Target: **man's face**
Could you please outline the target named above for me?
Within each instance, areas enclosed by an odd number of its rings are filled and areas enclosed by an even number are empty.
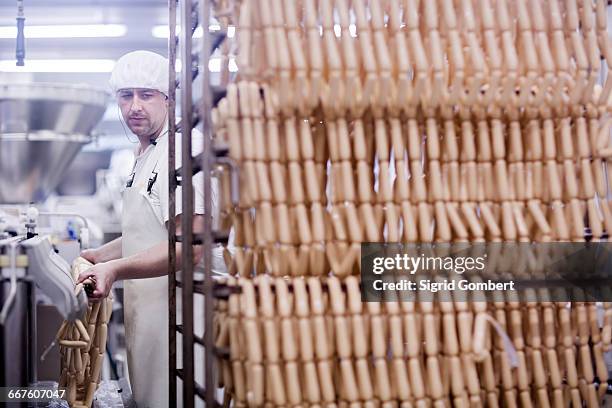
[[[122,89],[117,92],[117,99],[123,117],[129,128],[135,135],[144,137],[152,135],[164,126],[167,113],[167,99],[164,94],[156,90],[137,88],[131,89]]]

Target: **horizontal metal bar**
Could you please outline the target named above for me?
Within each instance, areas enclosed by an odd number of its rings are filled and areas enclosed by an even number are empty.
[[[194,342],[201,345],[205,347],[204,341],[203,338],[194,334],[193,333]],[[176,325],[176,330],[178,333],[183,334],[183,325]]]
[[[223,244],[227,244],[229,240],[229,233],[213,231],[212,234],[214,243]],[[192,245],[202,245],[203,243],[202,239],[197,235],[199,234],[194,234],[192,241]],[[182,235],[176,235],[176,242],[183,242],[183,238]]]
[[[210,87],[212,92],[212,107],[216,107],[221,100],[227,95],[227,87],[217,86],[214,85]]]
[[[204,281],[198,280],[194,280],[193,283],[193,293],[198,293],[202,295],[204,294]],[[183,287],[183,282],[182,282],[178,280],[176,282],[176,287],[179,288]]]
[[[193,173],[194,175],[202,171],[202,167],[201,165],[203,158],[203,156],[204,152],[200,153],[197,156],[193,157],[192,156],[193,168]]]
[[[219,244],[227,244],[229,240],[229,234],[230,233],[226,232],[213,231],[212,234],[213,238],[213,242]]]
[[[195,390],[195,394],[199,397],[203,399],[208,405],[208,401],[206,401],[206,392],[205,388],[196,383],[194,383]],[[221,408],[224,406],[221,404],[216,400],[215,399],[212,403],[212,407],[215,408]]]
[[[191,157],[192,169],[192,176],[202,171],[201,164],[202,157],[202,153],[200,153],[200,154],[194,157],[194,156]],[[182,179],[181,175],[182,171],[182,167],[175,170],[175,177],[177,187],[182,185]]]
[[[194,235],[192,239],[192,245],[202,245],[203,243],[202,239],[195,234]],[[183,242],[183,238],[182,235],[176,235],[176,242]]]
[[[193,289],[194,293],[196,293],[204,295],[205,293],[205,286],[204,281],[194,280],[193,285]]]
[[[225,359],[229,359],[230,357],[230,352],[229,348],[225,347],[213,347],[213,354],[218,357]]]
[[[221,157],[225,157],[229,155],[229,146],[226,144],[220,144],[216,141],[214,148],[214,155],[219,158]]]
[[[213,161],[219,164],[230,165],[234,171],[237,169],[233,161],[230,164],[230,159],[227,157],[229,153],[229,146],[225,145],[220,145],[214,149],[213,154],[217,159]],[[191,157],[192,165],[192,176],[202,171],[201,162],[202,164],[202,157],[203,153]],[[182,182],[181,173],[181,168],[177,168],[175,172],[174,178],[177,186],[180,186]]]
[[[204,289],[204,281],[198,280],[194,280],[193,283],[193,292],[196,293],[204,295],[205,294]],[[182,282],[178,280],[176,282],[176,286],[179,288],[183,287],[182,286]]]
[[[238,294],[242,293],[242,288],[239,286],[230,286],[225,283],[220,283],[218,282],[213,285],[213,297],[221,299],[227,299],[230,295],[234,294]],[[290,281],[287,284],[287,290],[291,293],[293,293],[293,286]],[[321,285],[322,291],[328,291],[328,285],[322,281]],[[276,287],[271,283],[270,288],[272,292],[276,292]],[[341,283],[341,288],[346,291],[347,287],[345,283]],[[255,292],[258,292],[259,290],[258,286],[254,286]],[[306,291],[309,292],[310,288],[306,284]]]
[[[205,388],[194,382],[195,392],[200,398],[205,399]]]
[[[238,294],[242,293],[241,287],[237,286],[230,286],[225,284],[215,283],[213,287],[213,296],[218,299],[222,299],[227,300],[231,294]]]

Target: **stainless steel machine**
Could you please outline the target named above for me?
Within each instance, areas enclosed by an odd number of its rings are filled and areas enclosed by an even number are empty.
[[[42,201],[51,193],[62,178],[63,174],[83,145],[91,141],[93,129],[103,116],[109,97],[105,91],[83,86],[31,83],[27,84],[0,84],[0,205],[13,204],[20,205]],[[77,298],[74,294],[74,286],[70,273],[70,264],[58,254],[49,236],[36,234],[35,214],[29,214],[26,218],[17,223],[0,222],[0,386],[27,386],[36,381],[37,348],[36,339],[37,324],[36,311],[37,297],[41,295],[49,299],[64,319],[74,319],[85,310],[87,303],[84,292]]]
[[[0,84],[0,203],[19,203],[40,202],[50,193],[61,180],[65,171],[83,146],[92,140],[91,133],[94,127],[103,116],[109,96],[103,91],[84,86],[69,86],[62,84]]]

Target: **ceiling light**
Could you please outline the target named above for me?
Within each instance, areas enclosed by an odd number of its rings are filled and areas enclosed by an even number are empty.
[[[26,38],[91,38],[114,37],[122,37],[126,35],[127,29],[126,25],[116,24],[93,24],[89,25],[50,25],[30,26],[26,25],[24,29],[24,34]],[[0,26],[0,38],[9,39],[15,39],[17,36],[17,30],[15,26]]]
[[[169,27],[166,25],[157,25],[152,28],[152,36],[156,38],[163,38],[167,39],[169,36]],[[199,25],[193,34],[193,38],[202,38],[202,29]],[[176,30],[177,35],[179,35],[181,31],[181,27],[177,25]]]
[[[22,72],[45,73],[106,73],[111,72],[116,62],[110,59],[58,59],[52,60],[26,59],[24,67],[19,67],[15,65],[15,60],[0,60],[0,72]]]

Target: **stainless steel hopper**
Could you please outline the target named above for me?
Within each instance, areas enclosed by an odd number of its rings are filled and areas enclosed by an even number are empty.
[[[60,181],[65,171],[83,145],[91,142],[91,132],[104,114],[109,96],[107,92],[87,86],[58,84],[27,83],[29,84],[0,84],[0,203],[17,203],[38,202],[44,200]]]

